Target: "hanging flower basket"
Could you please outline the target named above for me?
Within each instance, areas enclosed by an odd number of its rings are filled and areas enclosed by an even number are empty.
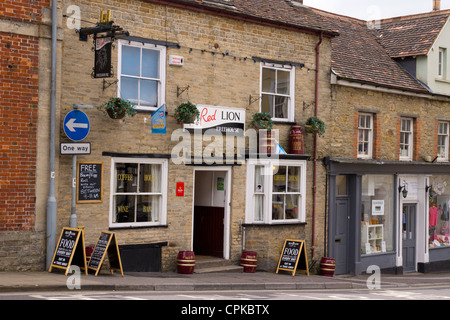
[[[196,105],[188,101],[187,102],[180,104],[175,110],[174,117],[179,124],[188,124],[193,123],[197,120],[199,119],[200,113]]]
[[[96,109],[103,111],[105,115],[109,115],[110,118],[115,119],[124,119],[125,116],[133,117],[137,112],[133,104],[127,100],[122,99],[113,97],[103,104]]]
[[[308,133],[315,134],[319,134],[319,136],[323,136],[325,133],[325,127],[326,127],[324,122],[315,116],[311,116],[313,117],[308,118],[304,127],[305,131]]]
[[[269,113],[265,113],[259,112],[261,113],[255,113],[252,118],[250,125],[252,127],[256,129],[266,129],[269,133],[273,128],[273,122]]]

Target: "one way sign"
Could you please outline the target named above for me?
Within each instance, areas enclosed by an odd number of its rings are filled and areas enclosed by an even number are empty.
[[[73,141],[80,141],[84,139],[88,135],[90,128],[89,120],[86,114],[79,110],[71,110],[65,117],[63,127],[64,125],[64,131],[67,137]]]

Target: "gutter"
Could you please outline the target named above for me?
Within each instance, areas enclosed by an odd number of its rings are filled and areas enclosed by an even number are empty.
[[[315,229],[316,209],[317,175],[317,154],[318,136],[318,132],[314,136],[314,145],[313,168],[313,197],[312,220],[312,255],[311,260],[314,261],[315,259]],[[315,86],[315,105],[314,114],[317,118],[318,113],[319,91],[319,76],[320,54],[320,46],[323,40],[323,33],[320,33],[319,40],[315,48],[316,54],[316,63]]]
[[[52,36],[51,43],[52,41],[51,56],[51,87],[50,110],[50,148],[49,171],[50,171],[49,194],[47,202],[46,241],[46,268],[49,269],[56,245],[56,209],[55,186],[55,144],[56,110],[56,66],[57,54],[56,50],[57,44],[57,0],[52,0]]]
[[[446,102],[450,102],[450,97],[448,95],[416,90],[396,87],[388,85],[382,85],[365,81],[359,80],[355,80],[339,76],[334,70],[331,70],[331,79],[330,81],[331,85],[337,85],[354,88],[386,93],[396,94],[420,98],[424,98],[432,100],[436,100]]]

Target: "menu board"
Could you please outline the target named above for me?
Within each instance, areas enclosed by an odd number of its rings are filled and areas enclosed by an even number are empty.
[[[77,203],[91,203],[102,202],[103,190],[103,183],[102,179],[103,173],[103,166],[101,162],[79,162],[77,166]]]
[[[84,244],[84,234],[82,229],[63,228],[55,251],[49,271],[50,273],[53,267],[67,270],[65,273],[67,275],[70,265],[73,264],[85,269],[87,274],[86,261],[85,251]]]
[[[306,246],[303,240],[289,240],[285,240],[285,241],[279,261],[276,273],[280,270],[292,272],[294,277],[300,260],[300,266],[303,272],[304,270],[309,277],[309,271],[306,253]]]
[[[90,259],[88,264],[88,268],[95,271],[95,276],[97,276],[102,266],[104,259],[107,253],[111,271],[116,270],[120,271],[123,277],[123,272],[117,240],[115,233],[103,231],[100,235],[96,245],[93,251]]]

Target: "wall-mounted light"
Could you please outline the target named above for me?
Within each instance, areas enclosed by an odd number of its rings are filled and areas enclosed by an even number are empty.
[[[403,198],[406,198],[408,194],[407,185],[407,184],[405,181],[403,186],[399,186],[398,189],[399,193],[401,192],[403,196]]]
[[[433,186],[428,186],[428,184],[425,188],[427,194],[429,191],[429,197],[433,198],[435,196],[435,192],[432,187]]]

